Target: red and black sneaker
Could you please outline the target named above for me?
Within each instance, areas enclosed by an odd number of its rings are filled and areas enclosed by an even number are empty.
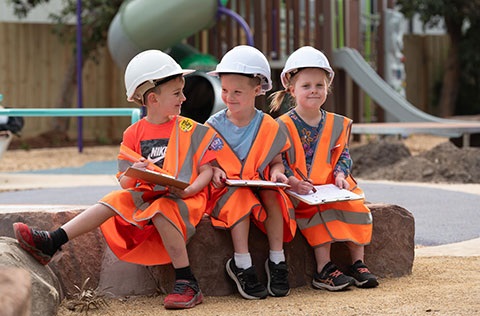
[[[176,280],[173,292],[165,297],[164,302],[164,307],[167,309],[184,309],[191,308],[203,302],[203,296],[197,282],[186,280]]]
[[[43,265],[47,265],[50,261],[57,250],[53,245],[52,237],[51,239],[49,232],[36,230],[29,228],[26,224],[22,223],[14,223],[13,226],[15,236],[19,243],[21,247],[36,259],[40,263]]]

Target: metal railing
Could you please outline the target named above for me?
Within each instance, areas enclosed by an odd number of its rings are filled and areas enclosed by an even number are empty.
[[[140,108],[62,108],[6,108],[0,108],[0,116],[35,117],[100,117],[123,116],[131,116],[131,124],[135,123],[141,118],[142,114]],[[78,135],[77,144],[79,152],[83,152],[83,137],[81,132],[79,130]]]
[[[7,116],[32,117],[94,117],[117,116],[130,116],[132,125],[141,118],[141,110],[138,108],[72,108],[70,109],[64,108],[8,108],[6,109],[0,109],[0,116],[4,115]]]

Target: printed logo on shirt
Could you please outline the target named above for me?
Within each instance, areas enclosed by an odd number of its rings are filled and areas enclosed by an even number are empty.
[[[182,131],[187,132],[191,130],[193,128],[194,124],[192,120],[187,118],[183,118],[179,123],[179,127]]]
[[[154,140],[145,140],[141,142],[141,146],[142,156],[146,157],[150,161],[159,167],[163,167],[164,159],[165,159],[168,142],[168,139],[156,139]]]
[[[217,137],[216,136],[210,145],[210,150],[217,151],[221,150],[224,146],[223,140],[221,138]]]

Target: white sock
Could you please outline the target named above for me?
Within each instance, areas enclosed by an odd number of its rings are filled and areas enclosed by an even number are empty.
[[[270,250],[269,253],[269,258],[273,263],[278,264],[281,262],[285,261],[284,249],[283,251],[283,249],[280,251],[276,251]]]
[[[247,269],[251,267],[252,266],[252,262],[251,258],[250,253],[234,253],[234,260],[237,267],[243,269]]]

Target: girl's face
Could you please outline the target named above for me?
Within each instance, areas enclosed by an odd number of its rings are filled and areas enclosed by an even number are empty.
[[[328,77],[325,71],[319,68],[308,68],[301,70],[295,75],[293,84],[290,91],[295,100],[298,107],[302,107],[306,109],[319,109],[325,102],[327,97],[329,84]]]
[[[249,110],[255,107],[255,98],[260,91],[260,84],[254,84],[256,78],[250,78],[242,75],[230,74],[221,74],[222,99],[230,112],[233,113]]]
[[[187,99],[183,93],[184,83],[184,79],[181,77],[162,83],[158,88],[157,92],[154,93],[150,96],[154,96],[156,102],[149,107],[149,114],[151,109],[160,115],[165,116],[177,115],[180,114],[182,103]]]

